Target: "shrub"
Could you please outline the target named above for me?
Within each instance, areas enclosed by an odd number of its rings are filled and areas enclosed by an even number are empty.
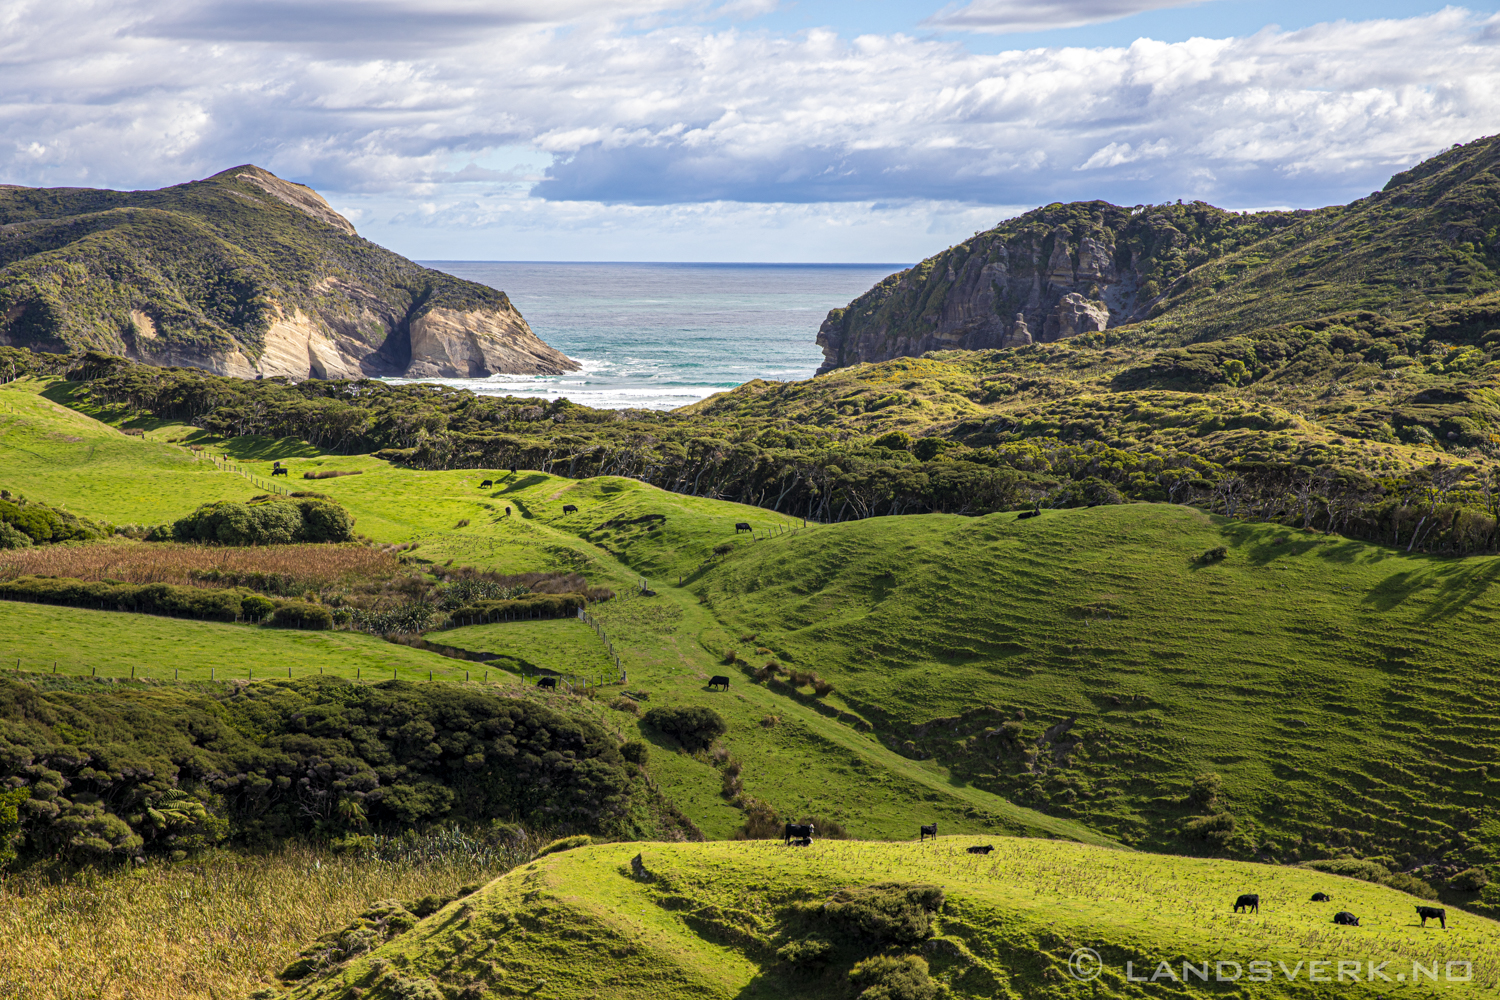
[[[626,760],[636,765],[645,766],[649,758],[649,748],[645,742],[637,740],[632,740],[624,743],[620,748],[621,756]]]
[[[235,546],[295,543],[353,541],[353,520],[344,509],[331,501],[309,498],[299,499],[271,498],[267,497],[244,503],[222,501],[204,505],[172,525],[173,538],[178,541],[192,541]]]
[[[824,697],[833,692],[835,688],[833,684],[825,680],[815,676],[813,680],[813,686],[814,692],[817,697]]]
[[[1481,867],[1471,867],[1452,876],[1448,881],[1448,886],[1456,890],[1466,892],[1480,892],[1489,884],[1490,880],[1488,871]]]
[[[271,627],[322,630],[330,629],[333,624],[333,613],[325,606],[301,602],[290,602],[277,606],[271,616],[268,623]]]
[[[836,927],[881,946],[909,946],[919,944],[932,936],[931,915],[943,906],[944,896],[941,886],[923,883],[877,883],[867,886],[841,890],[833,895],[823,907],[824,916]]]
[[[639,715],[640,711],[639,704],[634,700],[625,696],[621,696],[614,698],[608,705],[614,710],[626,712],[633,715]]]
[[[1189,797],[1191,802],[1205,808],[1212,806],[1222,791],[1222,779],[1217,773],[1205,772],[1195,777]]]
[[[1226,812],[1194,817],[1187,820],[1183,828],[1184,834],[1204,841],[1216,847],[1222,847],[1233,835],[1236,825],[1234,817]]]
[[[567,851],[580,847],[588,846],[594,842],[589,835],[575,835],[554,840],[541,849],[538,853],[539,857],[545,855]]]
[[[1221,561],[1227,557],[1227,547],[1220,546],[1216,548],[1208,550],[1198,556],[1196,560],[1199,564],[1207,565]]]
[[[907,450],[911,447],[912,441],[910,435],[903,431],[897,430],[884,434],[873,441],[874,446],[890,450]]]
[[[1379,884],[1385,884],[1390,876],[1390,870],[1377,862],[1352,858],[1333,858],[1303,862],[1300,867],[1358,879]]]
[[[727,731],[727,723],[713,710],[705,706],[684,706],[671,708],[665,707],[652,708],[644,715],[644,723],[675,738],[688,750],[708,749],[712,742]]]
[[[925,960],[915,955],[896,956],[880,955],[860,961],[849,972],[851,982],[859,992],[859,1000],[935,1000],[939,995],[938,985],[930,979],[928,966]]]
[[[248,619],[260,619],[273,612],[275,608],[275,603],[264,597],[257,595],[251,595],[243,599],[241,603],[242,615]]]
[[[1402,872],[1398,872],[1389,875],[1384,882],[1387,886],[1402,892],[1424,899],[1437,899],[1439,894],[1433,886],[1419,878],[1410,874]]]
[[[729,554],[735,549],[735,544],[731,542],[723,542],[714,547],[713,552],[715,555],[722,556]]]
[[[32,547],[33,543],[31,538],[8,522],[0,521],[0,549],[16,549]]]
[[[308,471],[303,474],[304,480],[320,480],[336,478],[344,476],[357,475],[362,474],[362,470],[325,470],[321,471]]]
[[[816,967],[824,965],[833,949],[831,942],[815,937],[809,937],[791,941],[777,949],[777,957],[783,961],[793,965],[808,967]]]

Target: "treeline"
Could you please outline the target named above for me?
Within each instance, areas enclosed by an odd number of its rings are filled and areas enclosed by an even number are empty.
[[[103,686],[76,681],[49,691],[21,680],[0,679],[0,784],[12,789],[0,803],[0,863],[6,851],[85,862],[159,855],[179,856],[219,841],[262,846],[300,835],[328,838],[449,823],[507,822],[568,831],[631,836],[637,769],[622,756],[619,741],[590,719],[571,716],[535,702],[449,685],[419,685],[395,681],[365,686],[328,677],[193,691],[187,687]]]
[[[1029,440],[977,448],[937,437],[913,441],[904,434],[863,437],[843,428],[741,413],[689,414],[633,410],[596,410],[569,402],[480,395],[428,384],[393,386],[374,381],[242,381],[186,369],[158,369],[91,352],[67,374],[88,383],[93,402],[193,424],[219,436],[299,437],[330,451],[369,453],[419,469],[537,469],[571,477],[616,475],[632,477],[675,492],[731,500],[821,521],[910,513],[987,513],[1042,499],[1058,488],[1058,479],[1107,479],[1127,499],[1168,500],[1184,481],[1217,471],[1215,463],[1189,453],[1106,450],[1095,442]],[[1088,502],[1064,490],[1059,502]]]

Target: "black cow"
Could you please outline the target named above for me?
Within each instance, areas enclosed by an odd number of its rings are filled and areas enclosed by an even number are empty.
[[[1338,925],[1359,927],[1360,923],[1359,918],[1355,916],[1347,911],[1340,911],[1333,917],[1333,922]]]
[[[577,506],[572,504],[567,504],[563,506],[562,511],[565,514],[572,513],[576,513],[578,510]]]
[[[277,466],[272,470],[271,474],[273,477],[278,476],[285,476],[289,475],[289,468]]]
[[[1417,906],[1416,911],[1421,919],[1422,925],[1424,928],[1428,919],[1438,919],[1443,929],[1446,929],[1446,913],[1444,908],[1425,906]]]
[[[815,829],[813,824],[794,824],[789,822],[785,824],[785,841],[790,844],[794,838],[806,839],[810,842],[815,833]]]
[[[1311,901],[1316,902],[1325,902],[1330,901],[1330,896],[1323,892],[1316,892],[1311,896]]]
[[[930,835],[933,839],[937,839],[938,835],[938,828],[936,823],[928,825],[921,825],[919,828],[919,842],[923,842]]]
[[[737,534],[748,531],[753,532],[752,526],[747,522],[737,522],[735,526]]]
[[[1234,906],[1234,912],[1240,912],[1242,909],[1249,913],[1258,913],[1258,909],[1259,899],[1258,894],[1242,894],[1237,899]]]
[[[972,846],[967,849],[967,853],[974,854],[987,855],[993,851],[993,845],[984,845],[982,846]]]
[[[493,484],[492,480],[487,479],[482,482],[478,487],[482,489],[487,489],[492,488]]]
[[[556,690],[557,686],[557,677],[542,677],[537,683],[537,687]]]
[[[515,466],[511,466],[509,471],[512,476],[516,475],[517,470]]]
[[[1020,513],[1017,518],[1017,520],[1033,518],[1040,515],[1040,510],[1033,510]]]
[[[812,843],[812,838],[809,836],[798,839],[794,839],[790,841],[790,846],[795,846],[810,847]]]
[[[725,691],[727,691],[730,681],[729,677],[722,675],[715,675],[709,679],[708,686],[709,689],[720,688]]]

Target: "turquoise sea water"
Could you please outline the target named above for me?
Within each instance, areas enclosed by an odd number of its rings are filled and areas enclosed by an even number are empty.
[[[534,330],[547,343],[582,363],[582,371],[554,377],[498,375],[485,379],[428,379],[486,394],[562,397],[593,407],[670,409],[757,378],[791,380],[810,377],[823,359],[813,339],[829,308],[840,307],[904,265],[824,265],[655,263],[568,263],[424,261],[424,265],[504,290]]]

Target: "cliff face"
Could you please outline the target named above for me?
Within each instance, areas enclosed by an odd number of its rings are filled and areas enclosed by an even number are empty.
[[[831,311],[816,336],[826,358],[820,372],[860,362],[875,362],[942,349],[990,349],[1053,341],[1129,324],[1143,324],[1161,341],[1180,343],[1224,337],[1354,310],[1374,310],[1398,319],[1500,287],[1500,140],[1492,137],[1454,148],[1392,178],[1383,190],[1353,203],[1314,211],[1233,213],[1199,202],[1125,208],[1098,201],[1051,205],[1009,221],[888,278],[844,308]]]
[[[427,269],[362,239],[315,191],[246,165],[197,182],[146,192],[0,187],[0,344],[58,350],[92,347],[155,365],[196,367],[236,377],[350,378],[402,375],[414,377],[482,377],[497,373],[554,374],[577,369],[578,364],[539,340],[503,292]]]
[[[816,337],[826,356],[822,370],[945,349],[981,350],[1060,340],[1145,319],[1163,294],[1192,264],[1295,219],[1295,213],[1266,213],[1252,225],[1237,215],[1200,204],[1136,210],[1099,202],[1049,206],[1004,224],[891,277],[844,308],[831,311]]]

